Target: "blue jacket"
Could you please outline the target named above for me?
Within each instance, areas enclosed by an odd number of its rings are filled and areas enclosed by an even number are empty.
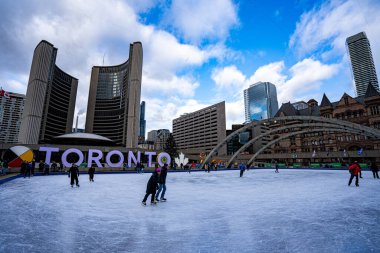
[[[243,164],[240,164],[239,167],[240,170],[244,171],[246,168],[247,167]]]

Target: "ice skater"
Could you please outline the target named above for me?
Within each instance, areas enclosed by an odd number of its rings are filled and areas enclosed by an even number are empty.
[[[279,168],[279,166],[276,160],[275,163],[275,173],[279,173],[279,169],[278,171]]]
[[[89,180],[90,182],[94,182],[94,178],[95,168],[94,166],[91,166],[88,171],[89,176]]]
[[[166,198],[164,198],[166,190],[166,184],[167,170],[168,164],[165,163],[163,167],[162,166],[161,171],[159,179],[159,187],[155,198],[157,202],[160,201],[166,201]],[[162,191],[160,199],[159,200],[159,196],[162,189]]]
[[[74,184],[74,179],[77,187],[81,186],[79,184],[79,178],[78,180],[79,175],[79,171],[78,166],[74,163],[73,163],[71,168],[69,169],[68,174],[69,172],[68,177],[71,177],[71,181],[70,183],[72,188]]]
[[[156,168],[149,180],[147,184],[147,186],[146,193],[142,202],[142,205],[146,206],[146,201],[149,195],[152,194],[151,199],[151,203],[152,205],[158,203],[155,201],[155,197],[156,191],[158,187],[158,182],[161,171],[161,169],[160,168]]]
[[[356,187],[359,187],[359,178],[360,168],[357,163],[356,160],[354,163],[349,166],[349,171],[351,175],[348,183],[348,185],[349,187],[352,182],[353,178],[356,177],[356,179],[355,183]]]
[[[377,166],[375,161],[371,163],[371,167],[370,167],[373,174],[373,176],[376,180],[376,178],[379,179],[378,170],[379,172],[378,166]]]
[[[244,172],[246,169],[246,167],[244,163],[240,163],[239,167],[240,173],[240,177],[242,177]]]

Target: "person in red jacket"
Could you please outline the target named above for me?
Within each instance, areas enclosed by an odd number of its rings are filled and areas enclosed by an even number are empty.
[[[349,171],[351,175],[348,185],[349,187],[354,177],[356,177],[355,185],[358,187],[359,187],[359,174],[361,170],[356,161],[354,163],[349,166]]]

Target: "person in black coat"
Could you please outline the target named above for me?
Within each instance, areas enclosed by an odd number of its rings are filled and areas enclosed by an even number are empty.
[[[161,171],[161,169],[160,168],[156,168],[155,172],[153,172],[147,184],[146,195],[145,195],[143,200],[142,203],[145,207],[146,203],[146,201],[149,195],[152,194],[151,199],[151,204],[156,204],[155,198],[155,194],[158,186],[158,182]]]
[[[166,190],[166,180],[167,174],[168,168],[167,170],[168,164],[165,163],[163,167],[161,169],[161,173],[159,179],[159,187],[155,199],[156,197],[156,201],[166,201],[166,199],[164,198]],[[160,194],[161,190],[162,190],[161,196],[160,199],[158,198]]]
[[[379,172],[378,165],[377,167],[376,162],[372,162],[371,165],[371,170],[375,179],[377,179],[375,178],[379,179],[378,170]]]
[[[89,176],[89,180],[90,182],[94,182],[94,181],[93,177],[94,179],[95,168],[93,166],[91,166],[88,171]]]
[[[41,160],[40,159],[39,166],[39,172],[43,172],[45,165],[44,167],[44,162]]]
[[[68,177],[70,178],[71,176],[71,186],[72,188],[74,184],[74,180],[75,180],[76,186],[79,187],[79,179],[78,181],[79,174],[79,170],[77,165],[73,163],[71,168],[69,169],[68,174],[69,172]]]

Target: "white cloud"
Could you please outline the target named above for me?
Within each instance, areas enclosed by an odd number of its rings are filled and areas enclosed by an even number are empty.
[[[217,87],[220,88],[225,89],[229,89],[235,87],[239,88],[243,85],[244,87],[246,80],[246,78],[243,73],[239,70],[238,70],[236,66],[233,65],[222,68],[217,68],[212,71],[212,75],[211,77],[214,81]]]
[[[240,123],[244,121],[244,105],[243,90],[249,87],[249,85],[262,81],[264,82],[268,81],[276,85],[279,105],[284,102],[292,101],[294,102],[300,98],[307,97],[312,98],[320,89],[321,82],[334,76],[337,72],[339,68],[339,64],[324,64],[319,61],[313,59],[307,58],[295,64],[289,68],[288,75],[285,74],[286,67],[283,61],[275,62],[262,66],[256,70],[254,74],[249,77],[245,76],[237,67],[233,65],[222,68],[214,69],[212,76],[216,87],[220,95],[226,98],[227,124],[228,129],[234,121]]]
[[[290,68],[290,74],[291,78],[282,83],[278,83],[277,89],[279,102],[285,102],[300,98],[309,96],[310,99],[315,93],[320,91],[321,81],[330,79],[338,72],[339,68],[339,64],[324,64],[319,61],[308,58],[301,61],[297,63]]]
[[[296,49],[301,56],[312,54],[321,53],[325,60],[335,56],[342,57],[346,52],[345,42],[346,38],[360,32],[365,31],[370,42],[376,66],[380,66],[380,2],[376,0],[330,0],[320,6],[320,8],[316,8],[302,15],[300,20],[297,24],[296,29],[289,42],[290,47]],[[320,48],[326,49],[321,52]]]
[[[129,44],[135,41],[142,41],[144,56],[142,84],[142,98],[147,101],[147,108],[151,107],[152,100],[162,114],[164,108],[172,112],[174,106],[177,112],[186,109],[193,110],[195,107],[182,102],[175,106],[167,101],[172,97],[177,97],[179,101],[193,97],[196,90],[200,85],[191,74],[184,74],[184,70],[200,67],[211,58],[222,60],[225,56],[235,54],[218,41],[213,44],[205,44],[203,48],[181,42],[173,35],[152,25],[141,24],[137,13],[146,11],[155,6],[156,2],[148,0],[142,2],[133,0],[125,1],[115,0],[105,1],[97,0],[85,1],[65,0],[57,3],[49,1],[44,1],[29,5],[29,1],[15,3],[11,1],[2,4],[3,19],[0,28],[0,43],[9,47],[0,48],[0,54],[4,57],[0,58],[0,81],[5,84],[7,90],[26,93],[27,81],[23,76],[29,76],[30,66],[34,48],[43,39],[48,41],[58,48],[57,65],[65,71],[79,79],[76,107],[75,112],[81,114],[79,118],[79,126],[84,127],[86,115],[82,113],[87,107],[87,103],[91,70],[93,65],[102,65],[104,60],[104,65],[117,65],[127,60],[129,53]],[[155,128],[154,113],[146,109],[148,130]],[[170,113],[171,118],[162,117],[160,128],[171,128],[171,120],[174,114]],[[8,73],[16,70],[8,62],[13,63],[17,61],[20,67],[17,74],[20,77],[15,78]],[[22,12],[11,12],[18,6],[28,7]],[[225,29],[214,24],[214,28]],[[227,2],[220,2],[228,6]],[[137,1],[139,5],[134,6]]]
[[[287,76],[282,73],[284,70],[285,66],[283,61],[278,61],[280,62],[275,62],[259,67],[255,72],[249,79],[249,83],[252,84],[262,81],[265,82],[265,81],[270,82],[274,84],[279,84],[284,83],[287,77]]]
[[[151,113],[146,115],[146,120],[150,122],[150,126],[147,128],[147,132],[156,129],[168,129],[172,132],[172,120],[181,116],[182,114],[196,111],[208,106],[210,105],[201,103],[194,99],[187,99],[185,100],[178,97],[173,96],[166,100],[163,100],[154,98],[149,100],[149,103],[146,103],[146,111],[150,111]],[[145,98],[141,99],[145,101]]]
[[[237,6],[230,0],[216,0],[212,1],[196,0],[173,0],[168,13],[168,23],[188,41],[198,43],[205,39],[219,40],[223,40],[227,37],[231,27],[238,25]]]
[[[191,77],[171,75],[166,78],[162,79],[152,78],[147,74],[143,73],[143,82],[142,89],[144,89],[144,95],[151,97],[170,96],[174,94],[177,94],[184,98],[193,97],[196,89],[200,84]]]

